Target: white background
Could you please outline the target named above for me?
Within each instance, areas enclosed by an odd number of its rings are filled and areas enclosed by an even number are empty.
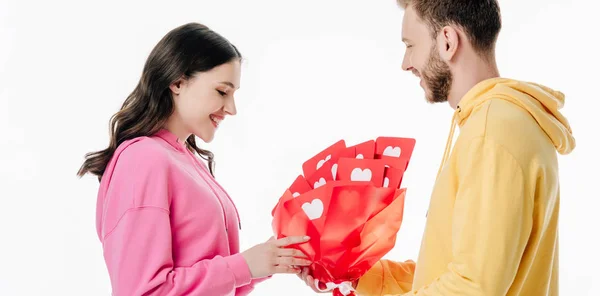
[[[385,257],[397,260],[416,259],[433,181],[442,155],[452,113],[447,104],[428,105],[416,78],[400,69],[404,48],[401,42],[402,13],[393,0],[377,1],[161,1],[157,4],[144,1],[4,1],[0,1],[0,276],[0,295],[110,295],[110,286],[95,229],[95,206],[98,183],[94,177],[75,178],[85,152],[106,148],[108,120],[138,81],[145,59],[156,42],[170,29],[190,21],[203,22],[235,43],[245,56],[241,89],[237,97],[239,116],[226,119],[212,144],[203,146],[213,150],[217,158],[217,177],[238,204],[243,221],[242,250],[265,240],[271,235],[270,211],[279,196],[301,171],[301,162],[335,141],[344,138],[350,145],[382,135],[417,138],[417,147],[403,183],[408,189],[404,220],[395,249]],[[539,82],[562,91],[567,95],[564,113],[571,122],[578,145],[573,154],[560,158],[562,198],[560,228],[561,234],[560,289],[562,295],[600,295],[600,266],[598,170],[600,166],[597,147],[599,98],[597,15],[597,1],[531,0],[501,0],[503,26],[498,45],[499,68],[503,76]],[[277,277],[258,286],[253,295],[311,295],[310,290],[293,275]]]

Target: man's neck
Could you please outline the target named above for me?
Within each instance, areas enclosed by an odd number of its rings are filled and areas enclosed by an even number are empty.
[[[485,60],[481,58],[477,58],[468,61],[457,66],[457,67],[453,74],[453,84],[449,96],[448,101],[451,108],[456,109],[465,94],[477,84],[482,81],[500,76],[496,63],[495,58],[490,58],[490,60]]]

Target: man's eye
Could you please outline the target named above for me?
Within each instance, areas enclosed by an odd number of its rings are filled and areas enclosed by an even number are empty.
[[[216,91],[222,96],[226,96],[226,93],[222,91],[218,90]]]

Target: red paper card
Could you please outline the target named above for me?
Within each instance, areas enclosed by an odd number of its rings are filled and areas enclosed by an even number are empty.
[[[286,201],[283,205],[286,208],[290,208],[290,203],[294,203],[300,206],[303,212],[305,219],[312,222],[316,226],[317,230],[322,231],[329,207],[330,199],[332,188],[331,186],[322,186],[297,197],[295,199]]]
[[[302,194],[311,190],[312,190],[312,188],[309,184],[307,180],[301,175],[299,175],[292,184],[286,192],[280,199],[275,207],[272,211],[272,215],[274,215],[275,208],[277,208],[281,203],[293,198],[297,197]]]
[[[302,167],[304,176],[307,178],[311,177],[316,171],[322,167],[325,163],[330,161],[333,156],[347,147],[344,140],[339,141],[320,152],[310,159],[303,163]]]
[[[416,142],[415,139],[409,138],[387,137],[378,137],[376,140],[376,147],[375,154],[379,157],[384,156],[395,157],[400,158],[406,160],[406,165],[408,165],[410,159]]]
[[[383,161],[374,159],[340,158],[338,162],[339,165],[338,170],[338,174],[339,180],[361,181],[372,182],[373,185],[379,187],[382,185],[383,181],[385,166]]]
[[[311,188],[315,189],[324,185],[328,182],[334,181],[333,175],[337,173],[337,164],[330,160],[324,163],[317,171],[307,178],[308,184]]]
[[[273,216],[281,216],[282,209],[282,205],[289,200],[293,199],[292,193],[288,190],[287,189],[281,198],[279,199],[275,207],[272,209],[271,214]],[[276,228],[280,228],[282,226],[278,224]]]
[[[386,167],[385,174],[383,183],[383,187],[399,189],[403,177],[404,171],[405,170],[397,168],[391,167],[387,168]]]
[[[355,150],[355,158],[360,159],[374,159],[375,149],[375,142],[374,140],[370,140],[356,145],[351,147],[356,149]]]
[[[407,160],[405,159],[388,156],[379,156],[379,158],[384,164],[386,168],[389,167],[405,170],[407,165]]]
[[[337,172],[338,170],[338,162],[340,158],[354,158],[355,156],[355,148],[353,147],[349,147],[339,152],[331,159],[332,163],[332,169],[331,167],[332,175],[334,180],[339,180]]]
[[[289,188],[290,192],[291,192],[293,197],[296,197],[302,194],[311,190],[312,188],[306,179],[301,175],[299,175]]]

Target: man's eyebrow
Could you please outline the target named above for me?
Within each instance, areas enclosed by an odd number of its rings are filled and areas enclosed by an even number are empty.
[[[236,89],[235,85],[232,83],[228,81],[224,81],[219,83],[224,84],[231,87],[232,88]]]
[[[411,40],[405,37],[402,37],[402,41],[406,43],[406,42],[410,42]]]

